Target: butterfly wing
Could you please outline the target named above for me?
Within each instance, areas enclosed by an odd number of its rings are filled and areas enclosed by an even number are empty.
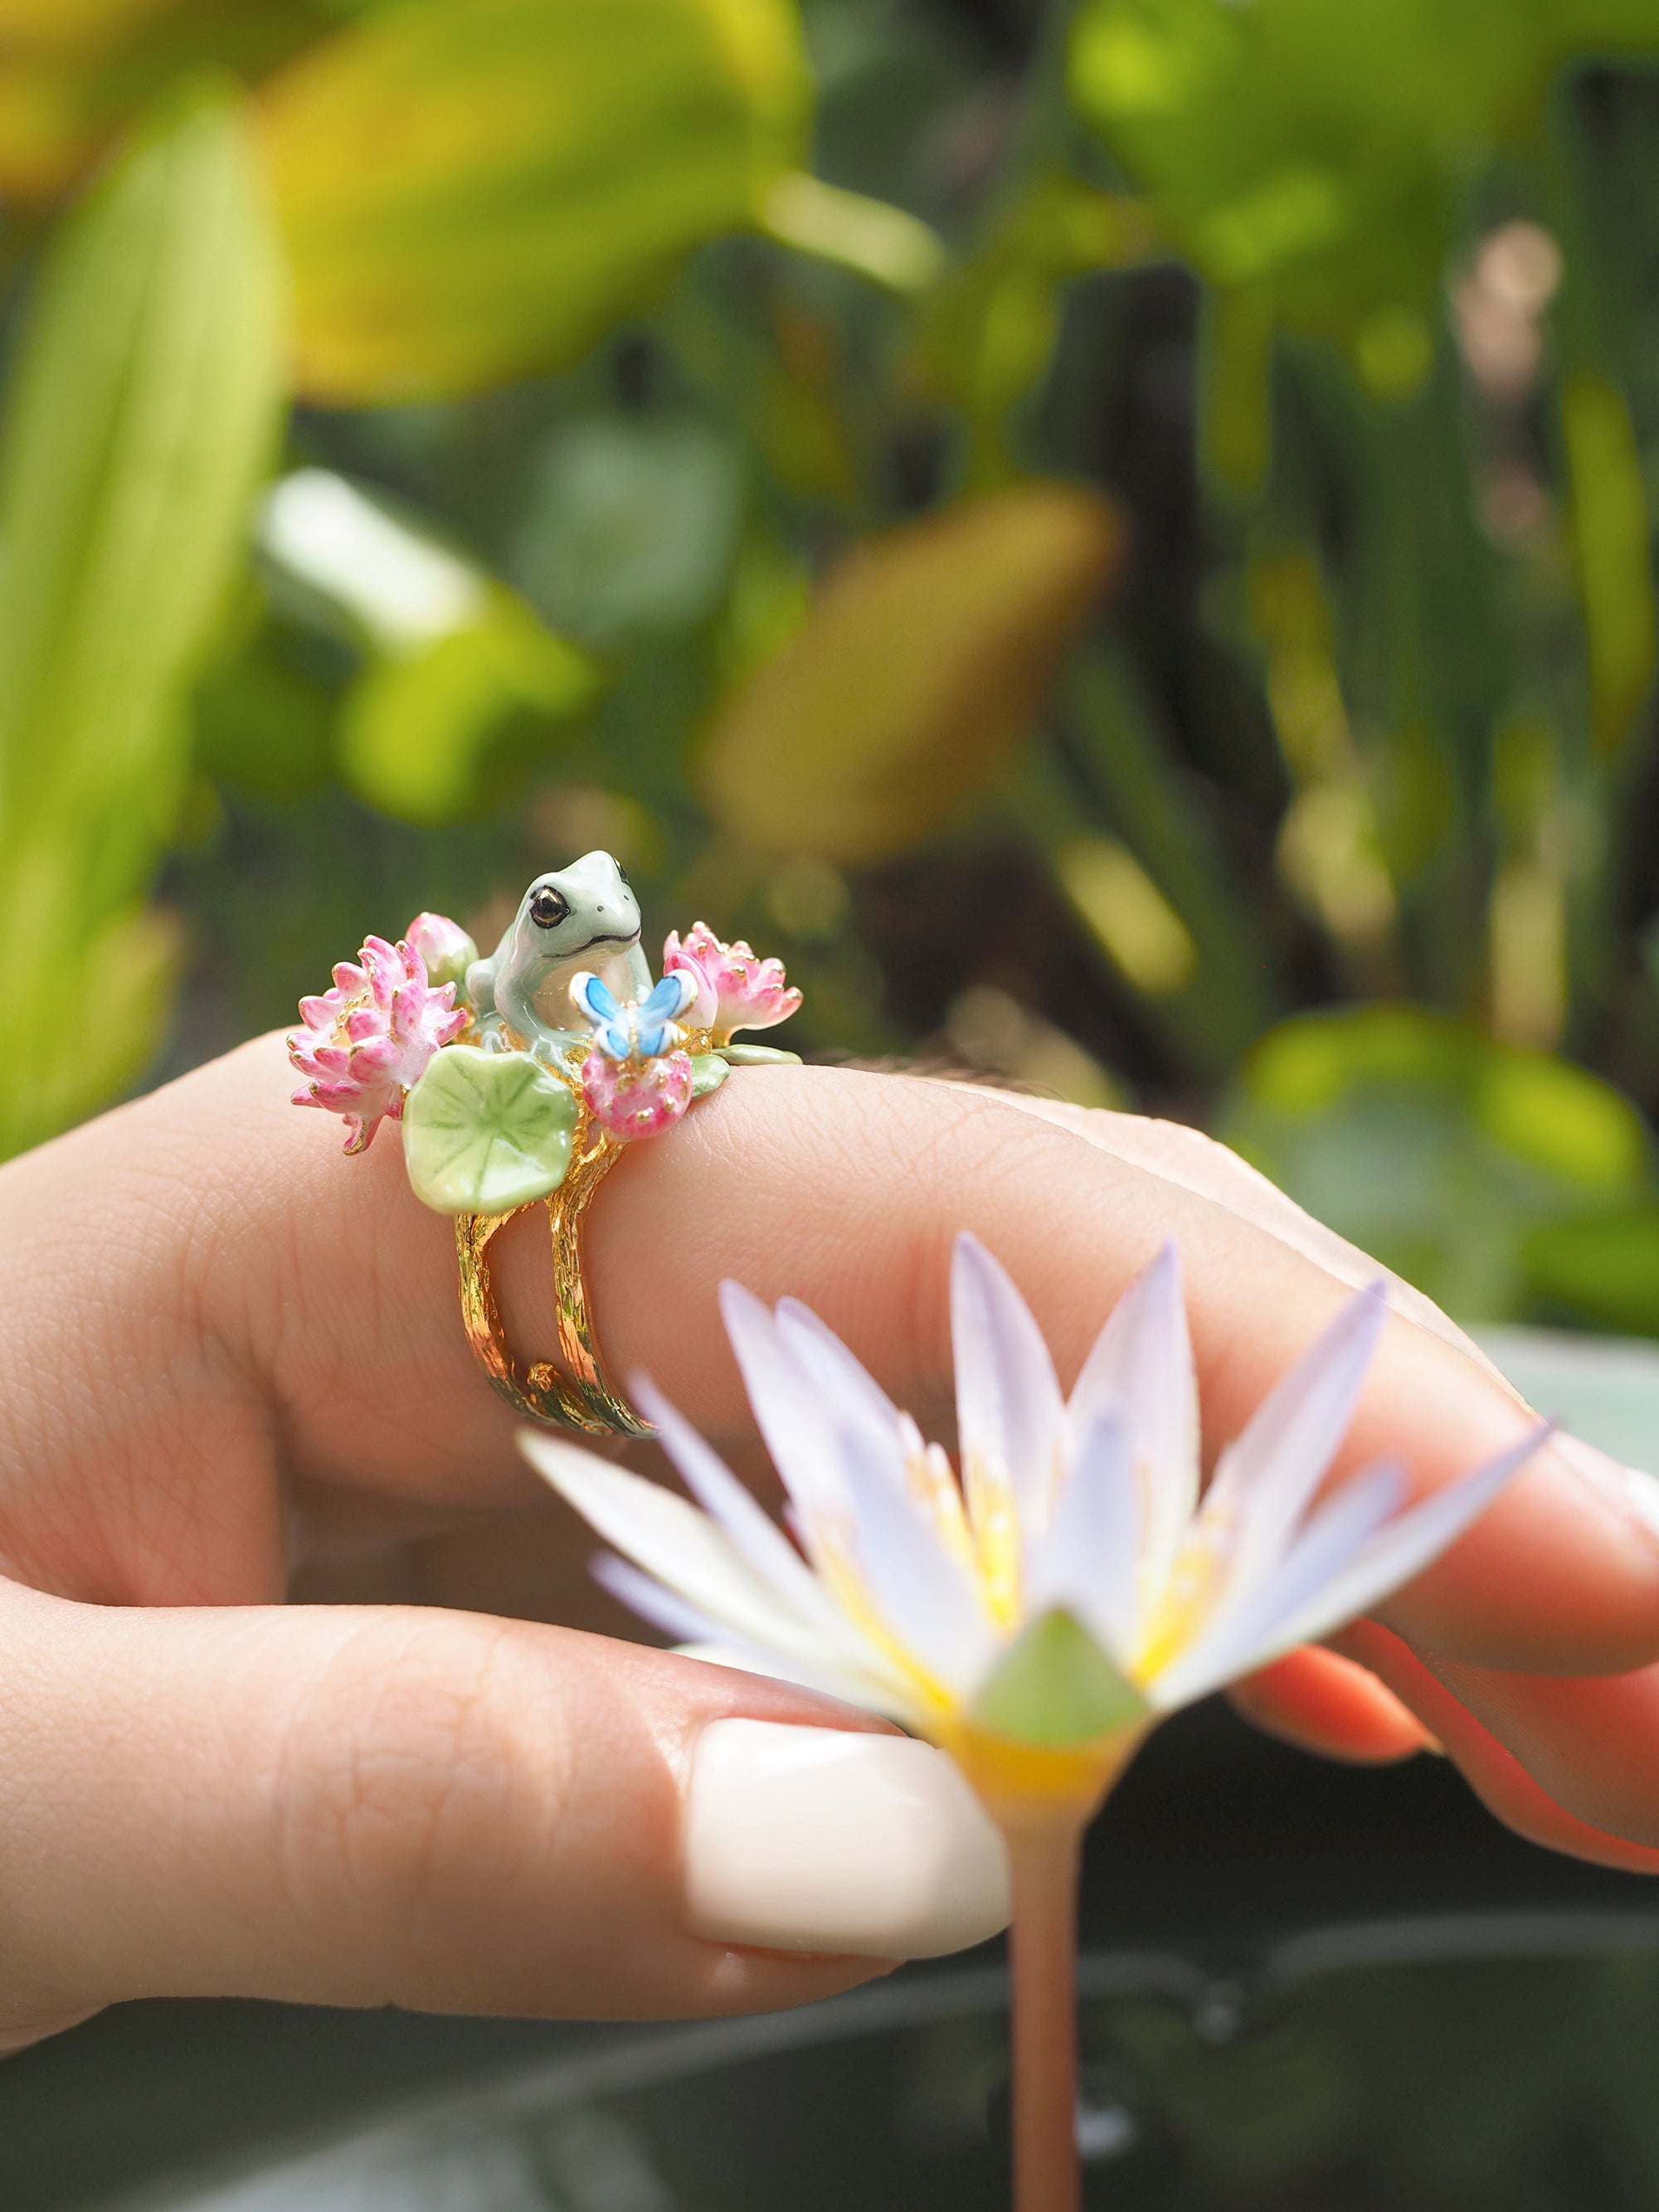
[[[611,1058],[620,1060],[629,1056],[630,1042],[626,1024],[621,1019],[623,1011],[608,987],[592,971],[581,971],[571,981],[570,990],[571,999],[592,1027],[595,1042]]]
[[[636,1008],[636,1027],[640,1051],[650,1057],[666,1052],[678,1041],[670,1028],[688,1008],[697,994],[695,980],[684,970],[673,970],[662,977]]]

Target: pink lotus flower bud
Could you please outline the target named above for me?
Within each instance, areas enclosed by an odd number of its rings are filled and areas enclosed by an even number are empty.
[[[422,955],[404,941],[396,945],[371,936],[362,947],[361,963],[337,963],[333,988],[299,1002],[306,1028],[289,1034],[289,1056],[305,1081],[293,1102],[339,1114],[346,1121],[349,1154],[365,1150],[382,1118],[401,1119],[405,1097],[435,1052],[460,1036],[471,1017],[454,1005],[454,982],[431,989]]]
[[[402,940],[423,963],[428,984],[437,988],[447,983],[464,984],[468,967],[478,957],[477,948],[471,936],[452,919],[436,913],[422,912],[411,921]]]
[[[596,1048],[588,1052],[580,1069],[583,1093],[596,1121],[613,1136],[627,1141],[659,1134],[679,1121],[690,1101],[693,1076],[690,1057],[683,1048],[646,1060],[616,1060]]]
[[[664,973],[684,970],[696,985],[697,995],[684,1018],[690,1026],[709,1030],[715,1046],[726,1042],[736,1030],[770,1027],[787,1019],[801,1005],[801,991],[787,986],[784,964],[776,958],[760,959],[744,940],[726,945],[701,921],[683,938],[672,932],[664,945]]]

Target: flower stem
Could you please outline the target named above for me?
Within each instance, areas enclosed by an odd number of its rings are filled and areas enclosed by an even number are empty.
[[[1053,1826],[1006,1830],[1012,1880],[1012,1986],[1014,2212],[1080,2212],[1080,2182],[1075,2131],[1077,2046],[1074,1968],[1081,1825],[1069,1818]]]

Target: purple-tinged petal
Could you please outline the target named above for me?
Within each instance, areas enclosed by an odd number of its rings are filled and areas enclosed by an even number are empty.
[[[1465,1533],[1552,1434],[1553,1425],[1541,1423],[1528,1437],[1483,1467],[1454,1480],[1413,1505],[1374,1534],[1341,1572],[1322,1585],[1283,1627],[1284,1647],[1319,1639],[1361,1615],[1420,1573]]]
[[[964,1696],[970,1692],[994,1655],[995,1640],[966,1572],[938,1540],[931,1520],[909,1498],[896,1492],[884,1470],[870,1466],[850,1431],[839,1436],[844,1480],[854,1510],[853,1547],[859,1571],[876,1613],[895,1641],[943,1689]]]
[[[783,1603],[794,1608],[829,1636],[840,1637],[846,1625],[833,1603],[793,1544],[708,1444],[644,1373],[629,1378],[635,1405],[657,1430],[661,1443],[676,1468],[701,1505],[721,1527],[746,1562]]]
[[[678,1641],[701,1643],[717,1641],[727,1632],[722,1624],[690,1605],[617,1553],[601,1552],[589,1562],[589,1573],[598,1584],[643,1620]]]
[[[848,1510],[839,1458],[828,1431],[817,1394],[781,1340],[775,1317],[763,1304],[739,1285],[726,1280],[720,1287],[720,1310],[762,1438],[797,1509],[811,1549],[811,1531],[819,1519],[843,1517]]]
[[[1027,1540],[1042,1534],[1051,1510],[1063,1443],[1063,1402],[1050,1356],[1037,1325],[1006,1271],[977,1239],[965,1232],[955,1240],[951,1288],[959,1446],[970,1514],[981,1492],[1012,1492]]]
[[[1201,1509],[1203,1518],[1231,1521],[1235,1533],[1227,1576],[1241,1588],[1252,1584],[1283,1554],[1349,1427],[1365,1372],[1388,1314],[1381,1283],[1356,1295],[1262,1401],[1238,1438],[1224,1452]]]
[[[1028,1620],[1054,1608],[1071,1611],[1121,1668],[1133,1658],[1137,1641],[1138,1566],[1144,1505],[1136,1480],[1132,1435],[1123,1407],[1097,1391],[1084,1429],[1073,1445],[1070,1469],[1058,1499],[1048,1534],[1031,1561],[1023,1610]]]
[[[533,1468],[580,1512],[601,1538],[678,1597],[745,1642],[812,1663],[835,1660],[823,1637],[788,1609],[754,1573],[719,1525],[673,1492],[550,1436],[521,1430],[519,1446]]]
[[[883,1467],[898,1488],[904,1486],[908,1443],[921,1443],[915,1429],[847,1346],[804,1303],[787,1297],[780,1301],[774,1317],[780,1342],[813,1384],[825,1408],[854,1430],[871,1462]]]
[[[1161,1670],[1147,1689],[1155,1704],[1166,1710],[1182,1705],[1270,1662],[1307,1638],[1297,1627],[1302,1617],[1338,1579],[1377,1530],[1397,1510],[1406,1490],[1406,1474],[1397,1462],[1384,1460],[1350,1478],[1310,1516],[1290,1549],[1254,1586],[1235,1584],[1192,1642]]]
[[[1103,1403],[1120,1408],[1129,1443],[1132,1468],[1139,1498],[1140,1557],[1146,1588],[1157,1593],[1166,1583],[1198,1498],[1200,1472],[1198,1395],[1176,1247],[1168,1241],[1120,1298],[1086,1359],[1067,1406],[1068,1424],[1075,1438],[1086,1435]]]

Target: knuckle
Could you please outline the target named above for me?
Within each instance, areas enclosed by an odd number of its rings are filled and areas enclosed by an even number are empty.
[[[278,1805],[286,1879],[301,1903],[351,1907],[409,1934],[459,1891],[508,1895],[522,1881],[553,1820],[562,1781],[556,1732],[541,1723],[548,1705],[545,1680],[533,1686],[512,1626],[461,1617],[392,1613],[368,1624],[343,1645],[296,1717],[283,1760]]]

